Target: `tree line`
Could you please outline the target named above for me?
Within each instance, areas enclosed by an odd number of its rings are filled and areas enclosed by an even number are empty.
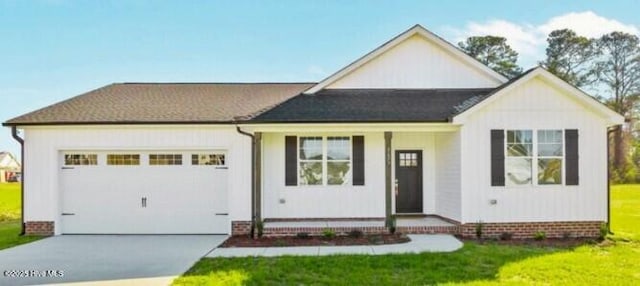
[[[619,183],[640,182],[640,41],[637,35],[616,31],[597,38],[589,38],[578,35],[570,29],[553,30],[547,37],[546,59],[540,60],[538,64],[568,83],[586,91],[604,104],[625,117],[625,124],[609,132],[610,149],[609,154],[611,181]],[[518,53],[508,45],[505,38],[494,36],[473,36],[458,44],[463,51],[499,73],[511,79],[521,75],[524,70],[517,64]]]

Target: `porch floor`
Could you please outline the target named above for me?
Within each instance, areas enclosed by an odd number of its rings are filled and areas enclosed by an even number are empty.
[[[451,227],[455,226],[455,225],[439,218],[435,217],[406,218],[398,217],[396,220],[396,226],[399,227]]]

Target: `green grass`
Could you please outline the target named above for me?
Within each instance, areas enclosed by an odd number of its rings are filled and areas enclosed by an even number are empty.
[[[612,188],[612,193],[611,208],[612,212],[611,217],[611,228],[615,238],[630,239],[637,241],[640,241],[640,185],[617,185]]]
[[[526,246],[509,246],[468,242],[462,249],[452,253],[434,253],[378,256],[346,256],[253,258],[202,259],[173,283],[177,285],[274,285],[288,284],[341,285],[417,285],[434,284],[457,285],[599,285],[640,285],[640,209],[640,185],[625,185],[612,187],[612,229],[615,234],[607,243],[581,246],[574,248],[557,248]]]
[[[20,183],[0,183],[0,223],[3,222],[16,220],[20,219],[20,206],[21,202],[20,193]]]
[[[0,249],[3,249],[30,242],[40,239],[40,237],[28,236],[20,236],[21,227],[20,222],[20,207],[21,203],[20,192],[20,183],[0,183]]]

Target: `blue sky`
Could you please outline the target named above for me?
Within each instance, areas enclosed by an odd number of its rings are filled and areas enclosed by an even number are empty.
[[[506,36],[509,42],[521,55],[521,63],[526,69],[544,57],[545,35],[553,29],[569,27],[584,35],[594,37],[613,30],[640,34],[640,0],[618,1],[303,1],[84,1],[49,0],[45,1],[0,0],[0,117],[1,121],[113,82],[265,82],[318,81],[415,24],[420,24],[446,39],[455,43],[470,35],[491,34]],[[0,131],[0,149],[18,153],[20,148],[12,141],[8,127]]]

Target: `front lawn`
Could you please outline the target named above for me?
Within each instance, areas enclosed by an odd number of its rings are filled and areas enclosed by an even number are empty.
[[[587,245],[574,248],[556,248],[528,246],[510,246],[469,242],[460,250],[452,253],[434,253],[376,256],[350,256],[302,257],[202,259],[186,273],[174,281],[174,285],[200,285],[277,284],[398,285],[448,284],[453,285],[534,284],[563,285],[567,284],[590,285],[640,285],[640,209],[640,185],[615,186],[612,190],[612,227],[615,234],[610,241],[597,245]]]
[[[21,227],[20,222],[20,207],[21,203],[20,192],[20,183],[0,183],[0,249],[3,249],[26,243],[40,239],[40,237],[26,236],[20,236]]]
[[[0,223],[8,221],[19,220],[20,218],[20,207],[21,203],[20,190],[20,183],[0,183]]]

